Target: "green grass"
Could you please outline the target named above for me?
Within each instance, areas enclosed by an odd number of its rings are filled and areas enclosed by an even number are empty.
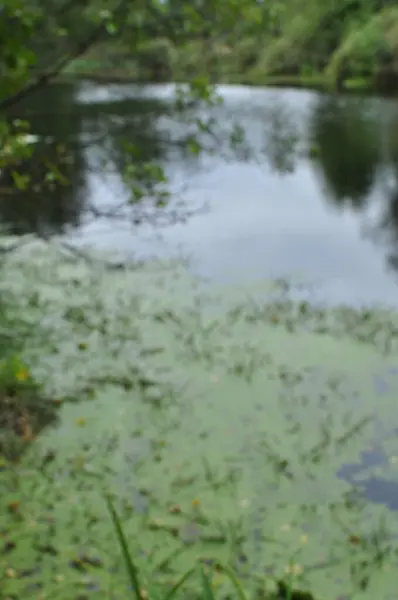
[[[38,333],[35,324],[31,323],[19,309],[15,310],[14,298],[4,289],[0,296],[0,424],[0,454],[4,459],[19,460],[25,449],[39,434],[42,429],[56,422],[57,414],[56,403],[43,396],[41,388],[31,375],[29,367],[24,361],[22,357],[25,347],[29,340],[39,339],[46,333],[42,330]]]
[[[236,575],[227,567],[218,564],[215,568],[210,568],[207,573],[203,566],[199,565],[188,570],[170,590],[162,596],[162,600],[172,600],[178,593],[189,578],[195,577],[199,577],[201,585],[201,591],[198,596],[204,600],[215,600],[216,596],[213,590],[213,579],[216,569],[218,573],[225,574],[233,586],[237,598],[241,600],[248,600],[248,596],[245,593]],[[138,568],[135,565],[129,550],[128,540],[126,539],[121,522],[109,495],[105,499],[115,530],[117,537],[125,563],[128,577],[132,591],[132,597],[136,600],[143,600],[143,598],[150,598],[140,584]],[[287,587],[288,593],[285,600],[293,600],[293,592],[291,588]]]

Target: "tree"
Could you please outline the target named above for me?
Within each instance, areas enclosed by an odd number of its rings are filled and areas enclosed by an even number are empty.
[[[30,182],[18,173],[19,167],[34,160],[36,146],[29,143],[29,123],[15,118],[15,110],[30,97],[55,80],[71,62],[97,44],[106,42],[109,46],[121,44],[133,54],[140,45],[162,37],[176,43],[194,39],[208,39],[211,33],[213,42],[218,36],[230,36],[252,2],[239,3],[235,0],[206,1],[189,4],[175,1],[163,2],[138,0],[133,5],[126,0],[115,1],[87,0],[78,3],[74,0],[38,1],[6,0],[0,15],[0,36],[2,47],[0,58],[0,72],[9,85],[0,88],[1,144],[0,164],[3,186],[9,189],[13,186],[28,195]],[[164,171],[155,160],[142,160],[142,148],[120,139],[120,145],[124,147],[125,177],[130,186],[134,222],[147,218],[149,214],[141,208],[143,200],[149,201],[161,212],[169,198]],[[210,119],[200,119],[194,111],[202,105],[210,107],[219,101],[206,73],[193,70],[187,91],[179,88],[174,108],[185,123],[187,132],[178,143],[198,155],[205,144],[206,136],[213,141],[215,136],[214,124]],[[54,177],[62,183],[66,176],[59,164],[48,165]],[[48,175],[42,172],[44,182]]]

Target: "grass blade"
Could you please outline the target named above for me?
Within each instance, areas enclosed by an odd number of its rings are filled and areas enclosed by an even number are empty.
[[[125,562],[130,582],[137,600],[141,600],[141,588],[139,582],[138,570],[137,570],[131,557],[127,541],[122,528],[121,523],[113,504],[110,496],[106,495],[105,500],[115,529],[122,552]]]
[[[163,600],[171,600],[176,594],[180,588],[191,575],[195,573],[196,569],[192,568],[184,574],[181,578],[173,587],[165,597]]]
[[[215,600],[215,598],[211,585],[211,580],[209,579],[204,571],[203,566],[200,570],[201,577],[202,583],[203,597],[202,595],[203,600]]]
[[[218,563],[217,568],[225,574],[229,579],[233,585],[237,593],[240,600],[248,600],[248,599],[238,579],[234,573],[229,567],[219,564]]]

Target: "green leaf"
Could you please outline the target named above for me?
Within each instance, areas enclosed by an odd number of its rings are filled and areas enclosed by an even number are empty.
[[[211,585],[211,582],[212,578],[207,576],[205,572],[204,571],[203,567],[200,568],[200,573],[202,584],[202,596],[203,600],[215,600],[215,599]]]
[[[187,148],[189,152],[196,156],[200,155],[202,148],[198,141],[194,138],[192,136],[187,142]]]
[[[17,171],[13,171],[12,173],[12,177],[14,182],[17,189],[21,191],[25,191],[28,187],[31,180],[30,175],[26,174],[26,175],[18,173]]]
[[[141,589],[138,572],[131,557],[127,541],[124,534],[119,517],[115,509],[110,496],[105,494],[105,499],[119,543],[126,566],[130,582],[135,594],[136,600],[141,600]]]
[[[239,581],[233,571],[228,567],[224,565],[220,564],[221,565],[218,565],[219,570],[225,573],[225,575],[229,578],[235,589],[240,600],[248,600]]]
[[[192,575],[196,573],[196,568],[192,568],[186,572],[181,578],[172,588],[168,593],[163,599],[164,600],[170,600],[175,597],[177,593],[179,590],[183,585]]]
[[[115,35],[118,31],[118,26],[113,22],[108,22],[106,25],[106,29],[109,34],[111,35]]]

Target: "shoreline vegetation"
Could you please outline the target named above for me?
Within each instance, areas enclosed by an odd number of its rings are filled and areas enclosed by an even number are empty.
[[[171,83],[176,84],[186,84],[187,79],[171,79],[167,81],[161,80],[144,79],[133,72],[124,72],[113,69],[105,69],[99,64],[88,69],[86,63],[75,65],[60,75],[57,80],[61,82],[80,80],[91,81],[95,83],[122,84],[138,84],[143,85]],[[216,85],[244,85],[250,87],[266,87],[303,89],[330,92],[336,91],[334,87],[324,76],[320,75],[303,76],[285,75],[264,77],[263,79],[252,79],[248,77],[232,78],[226,81],[218,81]],[[376,88],[373,81],[369,78],[346,78],[340,91],[366,93],[382,93],[382,89]],[[388,92],[395,95],[395,89]]]
[[[47,244],[33,238],[2,258],[1,299],[1,405],[15,416],[0,423],[1,431],[23,445],[8,444],[0,453],[0,598],[75,599],[200,600],[331,600],[356,598],[386,600],[395,594],[398,557],[396,516],[386,509],[354,497],[352,485],[335,477],[338,464],[353,462],[372,437],[367,429],[375,395],[367,393],[353,415],[349,407],[351,388],[345,386],[345,377],[369,390],[362,369],[379,368],[397,356],[397,313],[343,308],[319,310],[307,303],[291,303],[285,283],[268,285],[262,292],[270,299],[263,305],[250,300],[247,290],[225,290],[214,296],[199,292],[180,264],[147,264],[125,273],[61,254],[55,243]],[[378,401],[378,413],[395,410],[394,390]],[[39,422],[25,398],[43,403],[45,419]],[[312,373],[312,361],[321,362],[326,373]],[[217,314],[207,311],[212,299],[217,299]],[[327,486],[326,504],[318,493]],[[313,418],[320,420],[320,432],[313,427]]]
[[[257,29],[238,40],[222,43],[211,37],[178,45],[164,36],[137,44],[131,51],[124,43],[113,40],[95,45],[84,55],[70,64],[60,77],[81,77],[114,82],[155,83],[167,82],[182,83],[190,80],[193,75],[207,77],[213,82],[257,86],[288,86],[314,88],[323,90],[372,91],[396,94],[398,89],[398,8],[393,6],[383,8],[359,17],[355,10],[348,15],[345,24],[337,13],[323,14],[327,7],[318,7],[324,11],[317,17],[315,8],[307,20],[298,17],[284,24],[278,35],[267,33],[262,36]],[[323,20],[331,22],[321,26]]]

